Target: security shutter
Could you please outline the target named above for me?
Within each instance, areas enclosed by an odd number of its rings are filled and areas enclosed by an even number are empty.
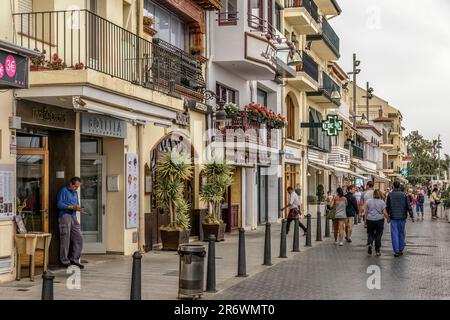
[[[33,29],[32,24],[32,15],[24,15],[19,18],[20,20],[18,24],[19,28],[18,32],[27,35],[31,35],[30,31],[34,30]],[[29,13],[33,12],[33,0],[18,0],[18,12],[21,13]]]

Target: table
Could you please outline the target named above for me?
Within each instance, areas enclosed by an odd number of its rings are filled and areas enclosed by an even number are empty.
[[[41,249],[44,251],[43,268],[46,273],[48,266],[48,253],[51,240],[52,236],[50,233],[28,233],[26,234],[15,234],[16,253],[17,251],[16,259],[17,271],[16,276],[16,280],[20,281],[21,275],[21,256],[25,254],[30,256],[30,265],[29,269],[30,281],[34,281],[35,267],[35,255],[36,249]]]

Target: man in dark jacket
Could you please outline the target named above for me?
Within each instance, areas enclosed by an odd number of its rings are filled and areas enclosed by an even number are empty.
[[[399,257],[403,255],[403,251],[405,246],[405,226],[408,214],[412,209],[408,198],[405,194],[400,188],[400,182],[396,181],[394,183],[394,190],[390,192],[387,198],[387,211],[389,216],[391,220],[391,235],[392,245],[395,257]]]
[[[347,187],[347,193],[345,196],[347,199],[347,203],[346,212],[347,218],[345,223],[346,241],[350,243],[352,242],[351,238],[352,234],[352,228],[354,223],[354,219],[358,217],[359,213],[359,210],[356,198],[355,199],[354,193],[355,187],[352,185]]]

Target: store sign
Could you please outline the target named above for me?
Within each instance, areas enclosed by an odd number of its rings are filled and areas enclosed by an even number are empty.
[[[81,113],[81,133],[85,134],[98,136],[120,138],[125,139],[127,136],[127,125],[125,121],[120,120],[110,117],[101,115],[86,113]]]
[[[188,113],[177,112],[176,117],[177,118],[173,120],[176,124],[184,126],[189,126],[190,122],[190,117]]]
[[[28,87],[28,60],[26,57],[0,50],[0,89],[5,89],[18,88],[22,89]]]
[[[322,123],[322,130],[326,132],[328,137],[329,136],[338,136],[340,131],[343,131],[343,121],[338,119],[338,115],[328,115],[326,121],[325,119]]]
[[[293,148],[286,146],[285,149],[285,158],[286,162],[295,163],[301,163],[301,150],[299,149]]]
[[[74,130],[76,129],[76,121],[75,114],[72,110],[28,101],[20,100],[17,106],[17,116],[21,117],[22,123],[35,125],[65,129]]]

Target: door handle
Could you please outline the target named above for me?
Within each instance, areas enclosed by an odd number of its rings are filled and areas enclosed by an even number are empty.
[[[102,213],[104,217],[106,213],[106,209],[104,203],[102,206]]]

